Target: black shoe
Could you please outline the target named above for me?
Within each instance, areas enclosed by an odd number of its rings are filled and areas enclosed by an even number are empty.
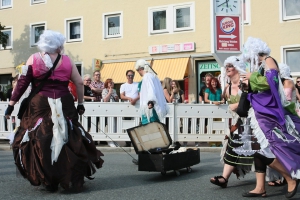
[[[266,192],[260,193],[255,193],[245,192],[247,193],[243,193],[242,196],[245,197],[266,197],[266,195],[267,197]]]
[[[296,185],[293,191],[289,192],[288,190],[287,193],[285,195],[286,198],[291,198],[296,194],[299,183],[300,180],[298,178],[296,181]]]
[[[52,185],[45,185],[45,189],[50,192],[54,192],[58,190],[58,185],[50,184]]]

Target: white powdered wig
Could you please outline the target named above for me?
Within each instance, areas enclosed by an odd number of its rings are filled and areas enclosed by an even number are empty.
[[[270,55],[271,50],[265,42],[258,38],[248,37],[248,38],[243,48],[243,56],[245,60],[249,62],[250,59],[251,68],[251,72],[254,72],[258,70],[259,57],[259,53],[262,53],[266,55]]]
[[[43,52],[46,53],[62,53],[64,45],[65,39],[65,37],[60,33],[55,31],[49,30],[45,30],[42,35],[41,34],[37,44],[39,49]]]
[[[245,74],[246,72],[246,66],[245,64],[242,56],[232,56],[228,57],[224,62],[224,66],[226,70],[226,66],[229,64],[233,65],[236,70],[239,71],[240,74]]]
[[[228,83],[230,80],[230,79],[226,74],[226,68],[228,64],[234,65],[232,66],[241,74],[245,74],[246,72],[246,66],[243,59],[242,55],[238,56],[231,56],[227,58],[224,62],[224,67],[222,67],[220,80],[222,88],[223,91],[227,82]]]
[[[136,61],[135,65],[135,69],[138,70],[140,68],[144,68],[144,71],[151,73],[155,76],[156,76],[156,74],[153,70],[150,65],[147,61],[143,59],[140,59]]]
[[[293,80],[290,76],[291,70],[290,72],[290,67],[287,65],[283,63],[279,63],[278,66],[279,64],[280,77],[286,79]]]

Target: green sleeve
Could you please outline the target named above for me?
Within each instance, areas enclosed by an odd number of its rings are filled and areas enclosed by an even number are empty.
[[[290,102],[292,103],[287,106],[283,108],[285,108],[285,110],[286,110],[293,114],[293,115],[298,116],[297,112],[296,111],[296,104],[294,102]]]
[[[253,72],[251,76],[250,77],[250,85],[252,90],[255,91],[264,91],[270,89],[269,85],[265,76],[260,75],[258,72]]]

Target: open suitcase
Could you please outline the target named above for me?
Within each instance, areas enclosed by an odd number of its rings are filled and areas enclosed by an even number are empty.
[[[161,123],[157,122],[153,122],[146,125],[142,125],[128,129],[127,131],[135,150],[138,155],[138,171],[154,171],[161,172],[161,174],[165,175],[167,171],[174,170],[176,175],[180,175],[179,169],[186,168],[188,172],[192,172],[190,166],[200,163],[200,149],[196,148],[192,148],[188,149],[184,152],[173,153],[174,148],[168,148],[172,144],[172,140],[165,125]]]

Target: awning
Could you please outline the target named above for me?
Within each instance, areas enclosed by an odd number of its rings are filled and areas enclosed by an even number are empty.
[[[168,77],[174,80],[183,80],[184,76],[188,76],[188,70],[187,65],[188,67],[189,58],[176,58],[172,59],[166,59],[156,60],[152,61],[152,66],[155,72],[157,73],[158,77],[161,81],[165,79],[164,78]],[[102,81],[104,81],[109,78],[113,79],[114,83],[119,84],[121,84],[127,82],[126,75],[126,71],[130,69],[135,71],[134,67],[135,63],[136,62],[118,62],[114,63],[106,63],[102,65],[101,70],[101,77]],[[134,79],[134,82],[139,82],[142,78],[136,71]],[[151,63],[151,61],[147,62]]]
[[[126,75],[126,71],[131,69],[135,71],[134,68],[135,62],[121,62],[117,63],[107,63],[102,65],[101,72],[101,78],[104,83],[106,79],[111,78],[112,78],[114,83],[118,84],[127,82]],[[137,76],[134,77],[134,81],[137,82],[141,80],[141,79],[137,73]],[[139,80],[136,79],[139,78]]]
[[[176,58],[172,59],[168,59],[154,60],[152,64],[152,67],[161,81],[165,79],[164,78],[168,77],[172,79],[173,80],[183,80],[185,76],[188,76],[188,70],[187,65],[188,67],[189,58]]]

